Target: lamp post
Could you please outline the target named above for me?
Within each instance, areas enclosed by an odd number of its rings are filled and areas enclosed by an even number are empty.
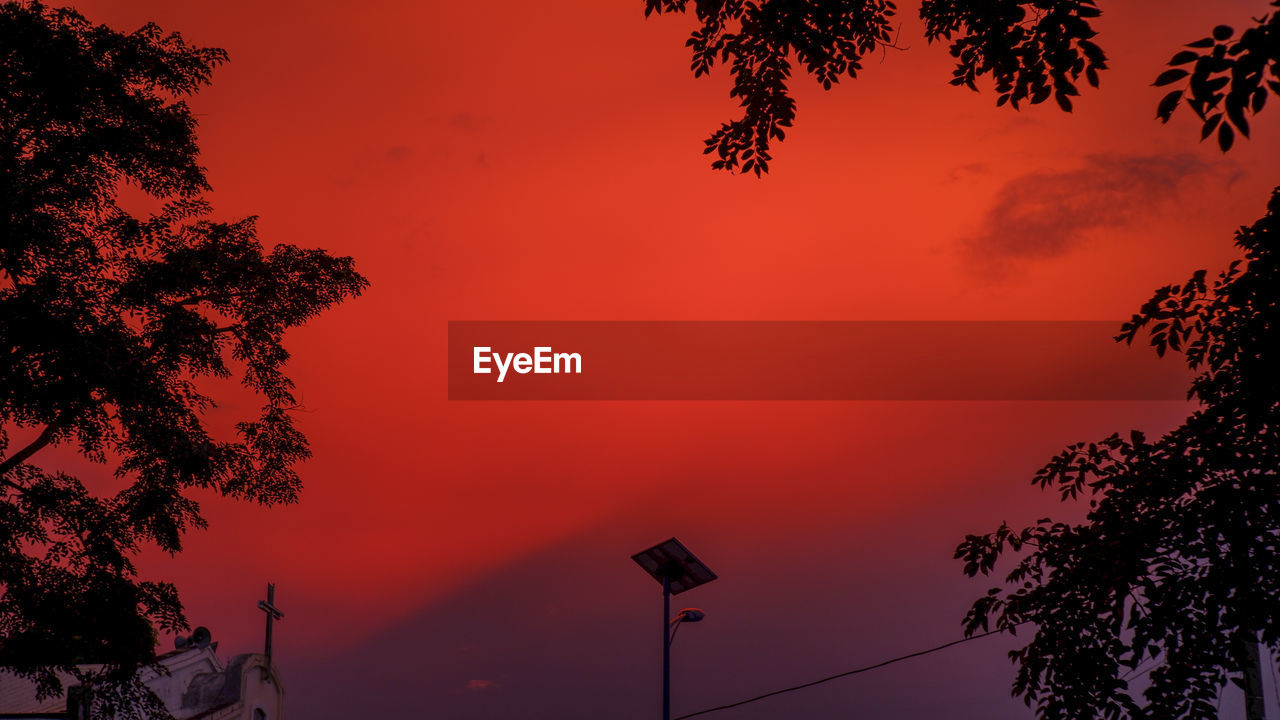
[[[662,720],[670,720],[670,649],[675,631],[681,622],[695,622],[704,618],[704,612],[695,608],[682,609],[674,621],[670,618],[670,599],[673,594],[678,594],[716,579],[716,574],[700,561],[674,537],[649,549],[632,556],[633,560],[663,586],[663,681]]]

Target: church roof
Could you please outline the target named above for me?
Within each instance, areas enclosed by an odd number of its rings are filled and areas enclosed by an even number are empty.
[[[245,699],[244,678],[247,670],[255,666],[265,669],[265,657],[258,654],[243,654],[234,656],[224,665],[217,657],[213,646],[183,648],[157,657],[157,663],[166,669],[163,675],[149,669],[143,669],[143,680],[164,703],[175,717],[184,720],[193,720],[211,716]],[[58,673],[64,692],[44,699],[37,699],[35,682],[0,668],[0,720],[23,718],[28,720],[68,718],[67,691],[79,683],[70,673]],[[271,674],[274,682],[279,683],[273,668]]]

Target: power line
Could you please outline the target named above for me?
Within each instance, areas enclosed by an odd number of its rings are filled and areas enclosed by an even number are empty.
[[[874,670],[906,660],[930,654],[967,642],[1002,633],[1006,629],[998,629],[959,639],[927,649],[914,652],[802,684],[777,690],[739,701],[705,709],[684,715],[679,716],[674,720],[682,720],[744,705],[787,693],[811,687],[841,678]],[[1010,627],[1016,627],[1031,621],[1024,621]]]
[[[1153,659],[1153,662],[1140,670],[1135,668],[1124,674],[1121,678],[1123,680],[1135,680],[1147,674],[1162,664],[1162,661],[1157,659]]]

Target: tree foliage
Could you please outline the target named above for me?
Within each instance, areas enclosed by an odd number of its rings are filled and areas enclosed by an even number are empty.
[[[712,168],[761,175],[769,169],[772,142],[783,140],[797,113],[789,88],[793,58],[827,90],[845,76],[856,78],[868,54],[898,45],[893,24],[897,6],[889,0],[693,0],[645,0],[647,13],[686,13],[691,5],[700,25],[688,38],[694,76],[707,75],[716,63],[728,64],[733,83],[730,94],[743,107],[743,117],[724,123],[705,142],[704,153],[716,155]],[[1000,106],[1036,105],[1052,98],[1062,110],[1071,112],[1081,77],[1095,88],[1108,61],[1091,23],[1103,13],[1093,0],[923,0],[919,12],[928,42],[946,41],[956,64],[950,83],[977,91],[979,78],[990,76]],[[1276,12],[1228,43],[1235,32],[1224,25],[1214,29],[1212,36],[1189,46],[1206,50],[1203,56],[1187,50],[1174,57],[1175,66],[1195,62],[1193,72],[1177,68],[1162,73],[1156,84],[1168,84],[1189,76],[1187,102],[1205,121],[1204,138],[1217,129],[1223,150],[1230,148],[1236,130],[1248,136],[1247,114],[1261,111],[1267,92],[1280,94],[1276,64],[1280,57]],[[1170,93],[1159,106],[1159,116],[1166,121],[1183,96]]]
[[[1034,637],[1011,655],[1018,666],[1014,689],[1045,718],[1217,718],[1216,699],[1225,683],[1243,671],[1245,645],[1260,641],[1276,656],[1280,650],[1280,468],[1280,274],[1280,188],[1275,189],[1266,216],[1235,237],[1245,256],[1211,282],[1203,269],[1183,284],[1162,287],[1124,327],[1118,339],[1131,343],[1144,331],[1157,352],[1180,354],[1196,374],[1189,393],[1201,406],[1180,427],[1154,441],[1136,432],[1070,446],[1037,473],[1034,483],[1067,499],[1088,498],[1089,511],[1083,523],[1043,521],[1017,531],[1004,524],[990,535],[968,536],[955,553],[969,575],[992,574],[1002,556],[1018,556],[1002,587],[977,600],[966,618],[967,632],[1033,623]],[[1150,670],[1150,686],[1139,698],[1128,693],[1128,679]]]
[[[1248,117],[1262,111],[1269,94],[1280,94],[1280,10],[1258,18],[1256,25],[1244,30],[1237,39],[1234,29],[1225,25],[1214,27],[1211,36],[1187,44],[1188,49],[1178,52],[1169,62],[1170,69],[1160,75],[1153,84],[1164,87],[1184,80],[1184,89],[1170,91],[1160,102],[1156,116],[1167,123],[1183,98],[1202,122],[1202,141],[1217,132],[1217,142],[1224,152],[1232,147],[1237,132],[1248,138],[1250,131]],[[1274,0],[1271,7],[1280,8],[1280,0]]]
[[[198,91],[227,56],[219,49],[195,47],[151,24],[129,34],[91,23],[76,12],[35,3],[0,3],[0,378],[0,663],[37,679],[46,693],[58,690],[54,669],[100,662],[102,677],[126,678],[154,657],[155,627],[170,631],[186,624],[173,586],[139,579],[131,558],[148,543],[175,554],[186,530],[205,526],[191,491],[201,488],[265,504],[292,502],[301,486],[293,466],[310,453],[290,414],[295,407],[282,333],[367,287],[350,259],[283,244],[267,249],[257,238],[253,217],[226,223],[214,220],[201,194],[209,188],[198,160],[195,117],[183,99]],[[220,435],[206,420],[214,400],[202,392],[202,379],[231,377],[235,373],[262,399],[261,411]],[[104,469],[95,483],[37,464],[39,451],[56,444],[72,448]],[[119,197],[126,185],[139,190],[162,208],[150,215],[129,211]],[[121,709],[138,705],[125,687]]]
[[[716,62],[730,63],[734,84],[729,96],[739,98],[745,114],[741,119],[724,124],[706,142],[706,153],[719,153],[712,167],[760,174],[768,170],[770,141],[783,139],[795,116],[795,105],[786,88],[791,72],[790,56],[794,56],[828,89],[844,75],[856,78],[863,56],[890,42],[895,5],[890,0],[860,0],[856,2],[748,2],[744,0],[721,0],[693,3],[702,28],[695,30],[686,44],[693,50],[692,69],[696,77],[708,73]],[[646,13],[685,12],[688,0],[646,0]]]

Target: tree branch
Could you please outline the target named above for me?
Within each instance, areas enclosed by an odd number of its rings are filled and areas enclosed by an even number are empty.
[[[62,429],[66,422],[66,413],[58,417],[58,419],[46,426],[39,436],[29,444],[0,463],[0,478],[14,468],[23,463],[38,451],[50,444],[57,432]]]
[[[198,294],[192,295],[182,299],[171,301],[167,304],[171,307],[194,305],[204,302],[224,302],[249,295],[248,291],[236,291],[233,292]]]

